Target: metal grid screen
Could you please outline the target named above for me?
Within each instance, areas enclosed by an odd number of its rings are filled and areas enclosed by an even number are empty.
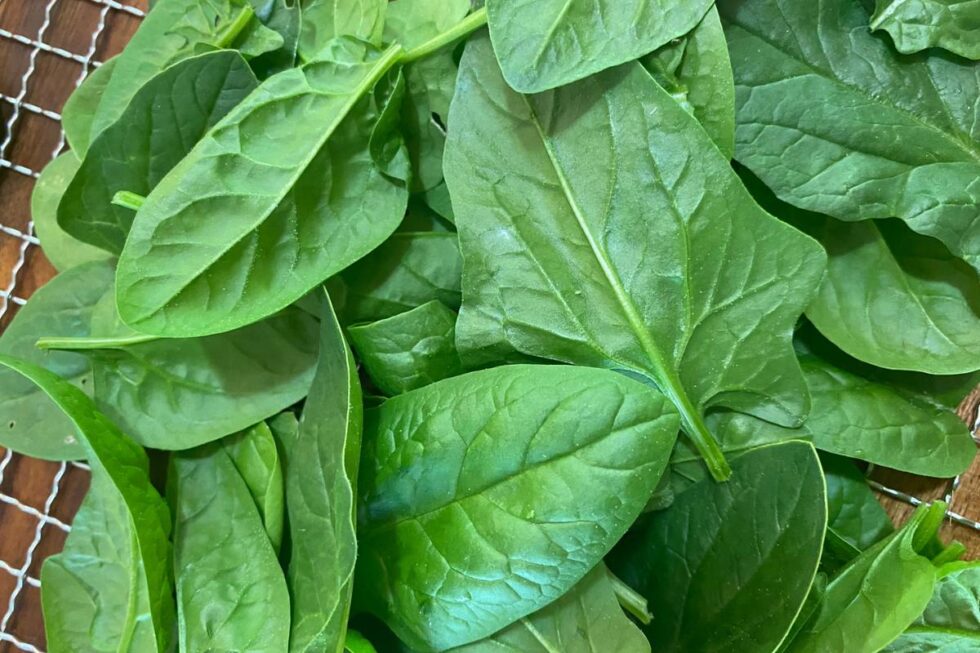
[[[28,183],[22,194],[28,194],[44,163],[58,155],[66,147],[58,110],[33,99],[31,89],[43,78],[38,59],[47,56],[75,66],[74,87],[101,63],[96,58],[102,38],[112,30],[113,15],[118,13],[132,20],[142,18],[146,0],[0,0],[0,17],[6,17],[5,11],[41,21],[28,34],[10,30],[0,23],[0,67],[14,81],[13,88],[0,89],[0,107],[5,128],[0,146],[0,174],[25,178]],[[47,496],[35,506],[18,498],[14,476],[22,457],[0,448],[0,509],[0,546],[15,532],[23,535],[24,546],[16,550],[17,555],[0,556],[0,580],[12,581],[6,600],[0,590],[0,653],[17,650],[32,653],[42,653],[43,637],[37,618],[30,620],[30,633],[15,627],[18,612],[24,609],[27,593],[40,590],[39,571],[42,558],[59,550],[70,527],[70,520],[76,506],[70,506],[61,519],[52,511],[67,479],[72,473],[85,474],[89,467],[80,463],[53,463],[48,473],[50,484],[30,493],[37,498]],[[0,261],[0,329],[10,320],[9,312],[26,301],[22,280],[31,264],[31,250],[39,244],[29,215],[14,215],[26,209],[26,201],[14,202],[5,190],[0,197],[0,251],[9,254]],[[79,52],[56,45],[48,36],[64,14],[64,5],[79,4],[88,5],[89,17],[94,10],[94,24],[84,36],[88,46]],[[19,162],[11,151],[26,118],[47,121],[39,128],[57,135],[56,143],[44,159],[30,165]],[[868,479],[874,489],[912,506],[921,503],[920,499]],[[980,524],[952,510],[948,515],[951,521],[980,531]],[[945,489],[946,500],[950,503],[961,479],[956,478]],[[45,550],[41,542],[50,538],[57,542]],[[22,19],[17,25],[31,25],[31,19]],[[78,24],[67,27],[74,31],[78,42]],[[39,602],[35,596],[33,610],[37,613]],[[17,56],[11,54],[18,49],[23,51]],[[63,104],[68,88],[58,104]]]

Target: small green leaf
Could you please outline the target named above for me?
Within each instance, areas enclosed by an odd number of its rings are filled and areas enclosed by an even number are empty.
[[[975,60],[980,59],[980,2],[976,0],[875,0],[875,13],[871,17],[870,27],[874,30],[885,30],[890,34],[897,51],[908,54],[934,47],[940,47],[964,57]]]
[[[908,653],[913,652],[930,653],[970,653],[980,647],[980,562],[965,562],[952,564],[942,570],[942,576],[936,585],[933,594],[921,616],[916,619],[897,640],[884,649],[882,653]]]
[[[859,552],[868,548],[893,532],[894,527],[883,507],[869,487],[863,474],[852,462],[844,458],[827,454],[820,454],[827,487],[828,515],[828,529]]]
[[[84,157],[92,139],[92,125],[101,99],[118,62],[118,57],[113,57],[91,72],[67,100],[62,111],[62,125],[66,139],[75,157]]]
[[[222,444],[235,467],[245,483],[254,501],[273,548],[277,555],[281,546],[284,527],[284,483],[279,454],[273,433],[266,423],[259,423],[254,427],[225,439]]]

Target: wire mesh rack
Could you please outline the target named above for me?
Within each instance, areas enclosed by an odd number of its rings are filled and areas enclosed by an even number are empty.
[[[0,122],[3,126],[0,143],[0,331],[32,292],[55,273],[39,250],[29,212],[29,196],[41,168],[65,148],[60,110],[71,91],[104,60],[121,49],[145,14],[147,0],[0,0]],[[88,467],[82,463],[50,463],[26,458],[0,448],[0,653],[43,653],[45,642],[40,618],[39,571],[42,560],[60,549],[88,483]],[[953,510],[953,496],[961,487],[960,476],[943,486],[930,485],[927,500],[942,496],[950,504],[949,521],[980,532],[980,522]],[[869,484],[883,495],[910,506],[919,505],[923,495],[888,486],[869,469]],[[978,421],[975,404],[960,413],[977,427]]]

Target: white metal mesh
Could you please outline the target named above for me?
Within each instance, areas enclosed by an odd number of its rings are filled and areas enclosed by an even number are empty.
[[[30,49],[28,64],[20,80],[20,89],[16,96],[0,95],[0,102],[12,105],[12,113],[6,123],[6,136],[0,144],[0,167],[13,173],[37,179],[39,171],[9,160],[6,155],[15,137],[17,127],[24,112],[35,114],[53,121],[51,129],[60,129],[61,113],[26,101],[30,84],[35,74],[38,54],[45,52],[80,65],[81,70],[75,84],[79,85],[91,69],[101,64],[93,60],[100,37],[105,30],[110,11],[117,11],[141,18],[145,15],[140,8],[126,4],[138,0],[0,0],[0,7],[6,2],[38,3],[44,5],[44,20],[35,35],[18,35],[0,27],[0,45],[8,41]],[[49,514],[69,465],[88,471],[88,466],[82,463],[61,463],[55,473],[46,499],[40,508],[28,505],[0,490],[0,502],[13,507],[36,522],[34,535],[23,555],[20,565],[0,559],[0,573],[10,574],[16,581],[5,607],[0,604],[0,641],[27,653],[43,653],[36,644],[17,638],[8,628],[18,608],[18,601],[25,587],[40,588],[40,580],[29,574],[44,528],[49,527],[68,532],[71,526]],[[59,2],[84,1],[100,7],[98,22],[91,35],[88,50],[82,55],[45,43],[45,36],[52,23],[52,12]],[[16,239],[19,243],[18,255],[4,287],[0,287],[0,319],[5,315],[11,304],[23,305],[26,299],[17,295],[18,276],[25,265],[28,250],[40,243],[33,233],[33,223],[28,221],[26,232],[2,223],[7,214],[0,211],[0,236]],[[951,482],[945,498],[950,504],[949,520],[979,531],[980,524],[952,511],[952,499],[960,481],[959,476]],[[869,483],[874,489],[895,499],[915,506],[923,502],[919,499],[869,479]],[[5,474],[17,455],[7,450],[0,460],[0,488],[4,485]],[[58,155],[64,147],[64,134],[63,131],[52,154],[52,158]],[[4,525],[0,523],[0,537]],[[980,423],[978,416],[975,432]]]

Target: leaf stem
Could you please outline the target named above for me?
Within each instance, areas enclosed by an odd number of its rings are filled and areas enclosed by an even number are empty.
[[[623,609],[645,625],[650,624],[653,619],[653,615],[649,611],[648,604],[646,598],[641,595],[610,571],[607,571],[608,578],[612,584],[616,597]]]
[[[401,63],[406,64],[425,57],[467,36],[487,23],[487,9],[483,7],[467,16],[453,27],[419,46],[410,50],[405,51],[401,57]]]
[[[42,337],[36,343],[36,347],[46,350],[83,350],[112,349],[135,345],[160,339],[155,336],[141,334],[131,336],[115,337],[78,338],[62,337]]]
[[[248,4],[235,19],[219,37],[215,45],[218,49],[222,49],[230,47],[249,23],[255,15],[254,9]]]
[[[722,450],[704,422],[700,412],[693,406],[685,393],[678,394],[671,392],[670,385],[665,389],[680,414],[683,431],[691,440],[703,458],[711,476],[717,481],[721,482],[729,479],[732,472]],[[677,387],[682,388],[678,382]]]
[[[111,204],[136,211],[140,209],[145,201],[146,197],[129,191],[117,191],[114,195],[111,201]]]

